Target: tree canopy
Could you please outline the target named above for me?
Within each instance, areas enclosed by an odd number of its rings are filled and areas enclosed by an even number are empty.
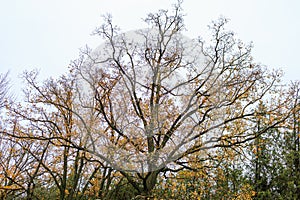
[[[156,13],[150,13],[144,20],[149,28],[123,33],[114,25],[111,16],[105,16],[103,25],[97,28],[94,33],[104,38],[105,42],[94,50],[87,48],[83,49],[79,58],[71,63],[69,72],[57,79],[48,79],[41,83],[37,81],[38,72],[24,72],[23,77],[27,84],[24,102],[6,104],[5,126],[1,126],[0,194],[1,198],[37,199],[101,199],[160,198],[187,198],[193,199],[226,198],[249,199],[253,197],[259,199],[277,195],[287,195],[278,186],[285,173],[292,173],[299,178],[299,104],[298,100],[299,84],[295,83],[283,87],[280,81],[281,71],[272,71],[254,61],[251,55],[252,45],[244,43],[236,38],[233,32],[226,29],[227,19],[221,17],[210,25],[211,40],[207,42],[200,39],[190,39],[184,36],[184,17],[180,0],[171,11],[161,10]],[[289,180],[295,192],[300,190],[299,179]],[[272,159],[283,160],[285,164],[278,165]],[[282,141],[289,141],[290,146],[282,146]],[[290,171],[279,170],[285,166],[290,166]],[[275,149],[280,149],[283,155],[276,154]]]

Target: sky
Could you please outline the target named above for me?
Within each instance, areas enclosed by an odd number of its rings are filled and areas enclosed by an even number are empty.
[[[127,31],[147,27],[143,20],[149,12],[155,12],[159,9],[170,9],[175,0],[0,0],[0,74],[9,70],[12,87],[16,91],[20,86],[20,80],[18,76],[25,70],[39,69],[42,78],[57,77],[68,70],[68,64],[79,56],[79,49],[87,45],[93,49],[100,45],[102,41],[99,37],[91,35],[95,28],[103,23],[101,16],[110,13],[113,17],[113,23],[120,27],[122,31]],[[271,69],[281,68],[285,72],[284,80],[288,82],[300,79],[300,66],[298,66],[300,41],[300,0],[197,0],[184,0],[183,5],[185,15],[185,23],[187,30],[184,34],[192,39],[200,36],[204,38],[208,37],[208,24],[222,16],[230,19],[228,28],[236,33],[236,36],[246,43],[254,42],[253,55],[256,62],[267,66]]]

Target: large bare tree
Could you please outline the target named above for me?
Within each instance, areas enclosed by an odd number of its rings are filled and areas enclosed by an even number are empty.
[[[161,10],[157,13],[149,14],[145,20],[149,28],[121,34],[118,27],[114,26],[110,16],[105,17],[106,22],[94,32],[102,37],[107,41],[93,51],[86,49],[80,59],[73,62],[73,72],[77,78],[77,106],[73,112],[80,117],[79,124],[85,142],[84,149],[109,163],[112,168],[119,170],[140,193],[148,193],[155,185],[159,172],[174,171],[187,168],[185,157],[197,152],[203,160],[214,154],[215,149],[222,147],[232,147],[245,143],[284,121],[290,113],[288,109],[282,112],[282,105],[289,101],[288,94],[280,94],[287,99],[278,104],[270,104],[268,113],[283,113],[278,117],[270,119],[262,129],[257,132],[252,119],[261,114],[256,108],[259,102],[269,99],[276,90],[275,84],[282,74],[278,71],[270,71],[254,62],[251,55],[251,45],[246,45],[234,37],[233,31],[226,31],[225,26],[228,20],[221,18],[211,24],[212,38],[207,44],[200,40],[192,40],[183,36],[184,24],[180,1],[171,13],[166,10]]]

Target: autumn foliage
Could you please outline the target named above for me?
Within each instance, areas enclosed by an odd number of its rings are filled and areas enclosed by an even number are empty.
[[[300,193],[299,114],[299,82],[284,86],[280,80],[282,75],[281,71],[272,71],[254,61],[251,55],[252,45],[245,44],[236,38],[233,32],[226,29],[227,19],[221,18],[210,25],[211,39],[207,42],[200,39],[189,39],[183,35],[184,24],[180,0],[171,11],[163,10],[148,15],[144,20],[149,28],[123,33],[113,24],[111,16],[104,16],[105,23],[93,32],[105,40],[95,51],[88,48],[83,49],[79,58],[71,62],[69,72],[56,79],[50,78],[42,82],[38,81],[38,72],[32,71],[23,73],[23,78],[27,85],[24,91],[24,100],[19,102],[5,99],[5,93],[1,93],[1,105],[5,105],[1,111],[0,162],[0,199],[171,199],[254,199],[287,198],[296,199]],[[5,81],[0,81],[0,87],[5,88]],[[283,188],[281,184],[286,184],[289,189]]]

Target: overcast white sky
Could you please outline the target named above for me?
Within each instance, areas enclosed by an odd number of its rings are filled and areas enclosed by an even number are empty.
[[[106,13],[112,13],[115,24],[121,27],[123,31],[141,28],[146,26],[141,19],[145,17],[147,13],[156,11],[161,8],[168,9],[175,0],[0,0],[0,73],[9,70],[12,80],[17,83],[15,79],[24,69],[40,68],[42,77],[55,76],[67,71],[67,67],[71,60],[76,59],[79,53],[79,48],[88,45],[94,49],[101,43],[101,39],[91,35],[92,31],[102,23],[101,16]],[[186,35],[192,38],[207,35],[207,25],[221,15],[230,19],[229,28],[235,32],[239,38],[246,42],[253,42],[254,46],[253,53],[256,62],[275,68],[282,68],[285,73],[285,80],[300,80],[300,66],[298,66],[300,41],[300,0],[294,0],[184,0],[183,7],[186,14],[185,22],[188,30]]]

